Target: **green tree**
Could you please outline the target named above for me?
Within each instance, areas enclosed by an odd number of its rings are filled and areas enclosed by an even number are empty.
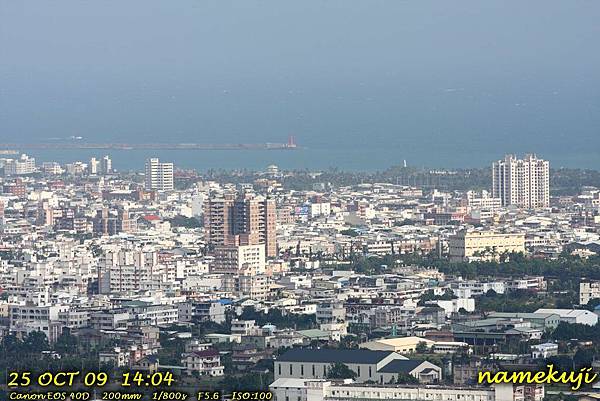
[[[357,375],[355,372],[346,365],[340,362],[337,362],[330,365],[330,367],[327,372],[327,379],[355,379]]]
[[[54,346],[55,351],[56,351],[62,355],[74,354],[78,354],[78,342],[77,337],[73,336],[70,332],[64,331],[58,338]]]
[[[195,218],[190,218],[185,216],[179,215],[178,215],[174,217],[167,220],[171,223],[173,227],[196,228],[200,228],[202,227],[202,223],[199,219]]]
[[[403,372],[402,372],[398,374],[396,381],[397,384],[418,384],[419,380],[413,376],[407,373]]]
[[[39,331],[33,331],[28,334],[23,342],[25,349],[32,353],[38,353],[45,350],[48,350],[49,346],[46,336],[43,332]]]
[[[594,311],[597,306],[600,305],[600,298],[593,298],[592,300],[591,298],[585,306],[586,309],[590,311]]]
[[[420,354],[427,353],[429,349],[426,343],[427,342],[422,341],[418,343],[415,348],[415,351]]]

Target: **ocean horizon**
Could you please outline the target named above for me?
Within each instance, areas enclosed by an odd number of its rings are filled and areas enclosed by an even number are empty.
[[[395,166],[401,166],[406,161],[407,166],[417,168],[441,168],[452,169],[489,167],[493,161],[503,158],[504,152],[483,151],[475,153],[433,154],[425,149],[418,152],[391,148],[373,148],[364,147],[357,149],[300,148],[292,150],[162,150],[156,151],[136,149],[128,150],[72,150],[38,149],[22,152],[34,157],[38,163],[54,161],[63,164],[79,161],[88,162],[91,157],[100,158],[105,155],[109,155],[113,161],[113,167],[119,171],[143,171],[145,159],[152,157],[157,157],[166,162],[173,162],[176,168],[203,171],[214,169],[232,170],[237,169],[263,170],[269,165],[273,164],[284,170],[326,170],[334,168],[346,171],[380,171]],[[551,168],[575,168],[600,170],[600,155],[594,150],[584,153],[570,154],[563,152],[535,152],[539,157],[550,161]],[[508,152],[520,155],[528,152]]]

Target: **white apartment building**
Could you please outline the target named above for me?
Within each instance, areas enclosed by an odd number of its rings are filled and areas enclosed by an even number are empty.
[[[541,343],[543,344],[532,345],[531,348],[532,358],[537,359],[545,359],[552,356],[558,355],[559,349],[558,344],[552,343]]]
[[[221,363],[219,352],[213,349],[205,349],[184,354],[182,361],[183,366],[185,367],[188,374],[196,373],[201,376],[223,376],[224,372],[224,367]]]
[[[6,176],[25,175],[34,173],[36,171],[35,158],[30,157],[26,154],[22,154],[19,159],[6,159],[4,166],[4,173]]]
[[[449,316],[453,313],[458,313],[462,308],[468,312],[475,312],[475,299],[471,298],[458,298],[450,300],[438,300],[431,302],[433,303],[442,308],[443,308],[447,316]]]
[[[321,324],[342,323],[346,321],[346,309],[342,301],[332,300],[317,303],[316,318],[317,323]]]
[[[225,246],[217,246],[214,251],[214,261],[211,266],[211,273],[215,273],[237,275],[241,274],[248,275],[253,275],[264,274],[266,270],[265,244],[259,245]]]
[[[112,159],[107,155],[101,159],[101,172],[104,174],[108,174],[112,173],[113,170],[112,165]]]
[[[60,164],[56,162],[43,162],[41,168],[42,171],[46,174],[55,175],[59,175],[63,173],[64,171]]]
[[[154,277],[159,278],[164,272],[164,265],[159,269],[157,252],[138,250],[117,250],[115,251],[106,251],[100,261],[100,265],[98,271],[99,292],[103,294],[114,292],[129,292],[138,290],[142,287],[142,283],[148,283]]]
[[[353,383],[335,383],[325,380],[290,378],[278,378],[269,387],[274,396],[273,401],[346,401],[359,400],[363,401],[402,400],[489,401],[542,401],[545,394],[544,385],[524,385],[502,384],[494,385],[490,387],[471,386],[407,385],[364,385]]]
[[[484,282],[472,280],[467,281],[463,281],[451,284],[451,288],[454,294],[460,298],[469,298],[475,296],[485,295],[489,290],[492,290],[498,294],[504,294],[507,289],[506,282]]]
[[[90,319],[88,310],[82,310],[70,309],[67,311],[63,311],[59,313],[59,318],[62,324],[66,327],[71,329],[80,328],[88,327]]]
[[[493,231],[480,231],[464,230],[449,238],[449,255],[451,261],[496,259],[503,253],[520,252],[525,253],[525,235],[522,233],[501,233]]]
[[[269,297],[271,286],[271,278],[268,276],[263,274],[251,275],[244,275],[239,276],[237,281],[238,285],[238,296],[241,298],[247,298],[258,301],[264,301]]]
[[[145,185],[146,189],[149,189],[161,191],[170,191],[174,189],[174,185],[173,172],[174,168],[173,163],[163,163],[157,158],[151,158],[146,160],[145,169]]]
[[[104,311],[99,311],[90,313],[90,326],[95,329],[100,330],[109,330],[126,329],[128,326],[128,322],[131,316],[127,311],[121,310],[106,310]]]
[[[512,290],[533,290],[537,291],[542,290],[546,290],[547,286],[544,276],[536,276],[532,277],[517,278],[512,280],[506,283],[507,289]]]
[[[318,203],[311,203],[310,206],[310,214],[312,218],[313,218],[321,216],[329,216],[331,213],[331,207],[329,202],[320,202]]]
[[[252,335],[261,331],[259,327],[257,327],[254,320],[242,320],[234,319],[231,323],[231,334],[235,336],[245,336]]]
[[[45,334],[49,342],[54,342],[60,334],[60,330],[56,329],[63,325],[60,321],[60,315],[68,311],[70,306],[62,305],[40,305],[26,304],[24,305],[10,305],[9,310],[10,332],[20,335],[26,334],[32,331],[40,331]]]
[[[190,300],[178,304],[178,319],[182,322],[189,322],[195,319],[195,320],[203,322],[207,321],[219,323],[220,324],[226,321],[226,317],[225,313],[226,309],[224,304],[219,301],[197,301]]]
[[[128,304],[131,316],[132,314],[138,322],[150,326],[168,326],[166,325],[177,323],[179,314],[178,306],[176,305],[151,304],[140,301],[133,301]]]
[[[94,157],[92,157],[89,162],[88,165],[88,174],[93,175],[97,175],[99,171],[100,167],[100,161]]]
[[[496,197],[492,196],[489,192],[484,190],[479,193],[475,191],[467,191],[465,195],[464,202],[465,205],[471,208],[478,209],[484,209],[493,212],[501,208],[502,206],[502,201],[500,197]]]
[[[587,305],[591,299],[600,298],[600,281],[582,281],[580,284],[580,288],[579,292],[580,298],[580,305]]]
[[[393,241],[373,241],[375,242],[370,242],[365,245],[365,249],[368,254],[379,255],[383,256],[385,255],[389,255],[393,253]]]
[[[524,159],[518,159],[513,155],[506,155],[504,159],[494,162],[492,168],[492,181],[493,197],[497,197],[501,199],[503,206],[515,205],[520,207],[529,209],[544,208],[549,206],[550,193],[549,192],[549,162],[538,158],[532,154],[527,154]]]

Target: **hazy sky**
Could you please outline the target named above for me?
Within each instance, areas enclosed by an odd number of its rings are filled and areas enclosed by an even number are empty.
[[[552,152],[559,150],[596,152],[600,145],[600,6],[599,0],[471,1],[363,1],[341,0],[314,1],[138,0],[0,0],[0,137],[1,141],[43,140],[74,135],[102,141],[162,140],[166,141],[227,142],[283,141],[293,132],[301,143],[313,147],[395,146],[412,148],[416,152],[476,152],[485,149]]]

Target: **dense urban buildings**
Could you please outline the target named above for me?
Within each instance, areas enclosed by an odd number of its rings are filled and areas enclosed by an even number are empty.
[[[565,358],[570,367],[596,363],[582,355],[594,354],[600,299],[600,277],[596,272],[600,247],[600,189],[585,185],[572,194],[548,197],[552,208],[503,203],[500,195],[489,192],[494,180],[466,188],[434,188],[398,184],[395,176],[366,180],[363,174],[336,184],[334,175],[324,182],[323,173],[286,171],[270,164],[265,171],[204,173],[176,170],[172,164],[149,158],[144,173],[116,171],[109,156],[67,163],[52,161],[32,166],[33,173],[14,175],[8,161],[0,184],[0,335],[2,348],[13,366],[30,357],[45,364],[39,350],[23,356],[5,345],[30,343],[43,334],[43,351],[61,358],[82,358],[78,363],[108,366],[119,371],[139,369],[147,371],[177,370],[180,383],[228,388],[237,380],[247,380],[254,388],[269,389],[279,399],[322,400],[393,397],[496,400],[541,401],[546,393],[543,386],[476,386],[477,374],[481,370],[526,369]]]
[[[224,1],[0,1],[0,400],[129,401],[600,401],[600,51],[600,1]]]
[[[34,173],[35,169],[35,159],[23,153],[18,159],[6,159],[3,166],[4,168],[4,174],[7,176],[17,176],[26,175]]]

